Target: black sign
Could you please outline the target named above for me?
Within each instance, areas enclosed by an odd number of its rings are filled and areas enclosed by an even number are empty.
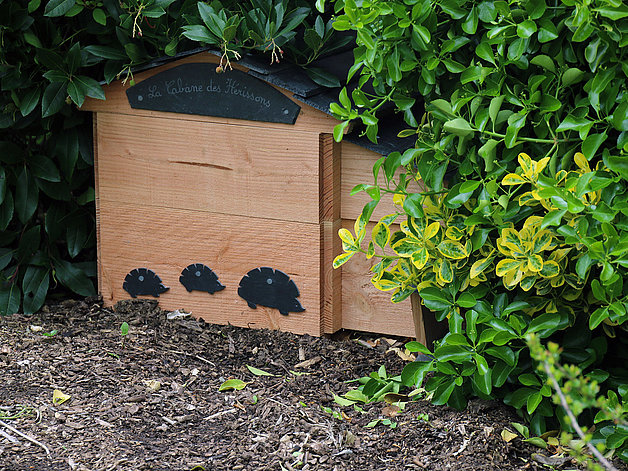
[[[137,109],[151,110],[258,121],[292,124],[296,121],[300,107],[287,97],[265,82],[238,70],[233,70],[217,73],[215,64],[201,63],[190,63],[181,65],[157,74],[128,89],[126,93],[131,107]]]

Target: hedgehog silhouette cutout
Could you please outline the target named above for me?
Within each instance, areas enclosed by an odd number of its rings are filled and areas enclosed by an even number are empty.
[[[190,292],[194,290],[207,292],[207,293],[212,294],[225,288],[225,286],[220,283],[216,274],[207,266],[203,264],[197,263],[187,266],[181,273],[179,280],[182,285]]]
[[[140,295],[148,295],[158,297],[170,288],[163,284],[159,276],[151,270],[146,268],[137,268],[134,269],[126,275],[123,285],[123,289],[129,293],[133,299]]]
[[[241,279],[238,290],[238,294],[247,302],[250,308],[256,309],[258,305],[278,309],[282,315],[288,315],[289,312],[303,312],[305,310],[296,298],[299,297],[299,291],[295,284],[287,274],[269,267],[259,267],[250,271]]]

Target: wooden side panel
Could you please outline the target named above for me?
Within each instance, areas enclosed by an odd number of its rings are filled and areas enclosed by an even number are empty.
[[[370,282],[371,274],[370,269],[373,264],[377,263],[376,259],[367,260],[363,255],[357,254],[342,267],[342,328],[409,337],[415,337],[415,331],[410,299],[394,305],[390,300],[390,293],[378,291]],[[353,230],[354,221],[342,219],[342,227]],[[371,232],[373,225],[372,223],[367,226],[367,235]],[[418,341],[424,341],[423,337]]]
[[[106,100],[99,100],[91,98],[86,99],[81,109],[85,111],[104,112],[113,112],[119,114],[127,114],[139,116],[174,117],[179,120],[255,126],[263,128],[281,129],[285,131],[296,130],[322,132],[333,132],[333,128],[339,121],[299,101],[293,100],[302,108],[295,124],[251,122],[232,118],[225,118],[194,115],[184,115],[166,112],[132,109],[127,100],[126,91],[130,86],[130,80],[124,84],[119,80],[103,87],[106,95]],[[155,68],[134,75],[134,81],[138,83],[162,71],[187,63],[207,63],[218,64],[219,58],[207,51]],[[278,87],[273,87],[291,99],[292,93]],[[247,68],[240,66],[233,62],[234,69],[248,72]]]
[[[321,320],[323,333],[332,333],[342,328],[342,285],[341,270],[333,270],[333,259],[342,252],[340,240],[337,233],[341,226],[340,215],[340,173],[341,168],[340,155],[340,147],[334,140],[332,134],[325,133],[320,135],[320,171],[321,177],[320,204],[321,236],[322,243],[321,260],[321,279],[322,289],[321,308],[322,316]]]
[[[342,142],[342,176],[341,193],[342,197],[341,206],[341,219],[356,219],[361,212],[365,204],[372,200],[365,192],[361,192],[355,195],[350,195],[351,190],[358,184],[372,184],[374,180],[372,168],[381,155],[348,142]],[[383,195],[382,199],[373,213],[370,221],[378,221],[382,216],[396,212],[390,195]],[[422,191],[419,185],[413,184],[409,188],[417,192]],[[386,183],[380,173],[380,183]]]
[[[284,330],[301,334],[320,335],[320,230],[319,225],[276,221],[257,218],[218,215],[211,213],[168,208],[157,211],[152,207],[107,200],[100,197],[100,265],[101,293],[107,306],[131,297],[122,288],[125,276],[131,269],[143,267],[154,270],[170,289],[159,298],[161,307],[168,310],[183,309],[212,323]],[[300,290],[299,300],[306,311],[283,316],[277,310],[260,306],[252,310],[237,293],[240,280],[249,270],[262,266],[269,266],[287,273]],[[212,269],[226,288],[211,295],[205,292],[194,291],[189,294],[179,281],[180,272],[190,263],[204,263]]]
[[[98,137],[97,115],[92,114],[93,134],[94,169],[95,180],[94,178],[95,202],[96,233],[97,243],[97,270],[100,274],[101,255],[100,248],[101,235],[100,237],[100,199],[99,176],[99,155]],[[102,278],[98,275],[98,292],[102,292]]]
[[[314,223],[319,223],[319,134],[294,131],[287,133],[274,129],[256,127],[223,125],[170,119],[98,113],[99,132],[98,145],[101,158],[98,167],[101,198],[119,202],[133,202],[152,207],[156,214],[164,208],[177,208],[219,213]]]

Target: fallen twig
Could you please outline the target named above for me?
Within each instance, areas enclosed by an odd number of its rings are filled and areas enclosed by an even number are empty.
[[[176,350],[168,350],[170,353],[181,354],[191,357],[206,363],[215,367],[216,365],[212,362],[198,355]]]
[[[12,432],[17,434],[32,443],[44,449],[44,450],[49,458],[50,456],[50,451],[47,446],[40,442],[23,433],[15,428],[0,420],[0,425],[8,429]]]
[[[543,366],[545,370],[552,382],[552,385],[558,396],[563,409],[569,418],[572,426],[580,438],[586,443],[587,447],[590,451],[608,471],[618,471],[597,449],[590,441],[586,439],[585,435],[578,422],[577,419],[570,408],[556,378],[551,371],[549,366],[546,362]]]
[[[236,409],[230,409],[222,411],[221,411],[211,415],[203,418],[203,420],[210,420],[226,414],[232,413],[236,412]]]
[[[15,443],[19,443],[19,440],[14,437],[3,430],[0,430],[0,435],[4,437],[10,441],[8,442]]]

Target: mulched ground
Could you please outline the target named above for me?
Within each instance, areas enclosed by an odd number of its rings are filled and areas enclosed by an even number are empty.
[[[499,434],[518,418],[513,411],[495,403],[473,402],[464,413],[416,400],[398,412],[384,403],[368,404],[360,411],[334,403],[333,394],[343,394],[356,384],[346,382],[377,370],[383,363],[389,372],[399,374],[404,363],[392,349],[404,344],[353,334],[330,339],[206,324],[187,317],[169,320],[154,302],[124,301],[113,310],[105,309],[95,300],[65,302],[44,308],[40,314],[28,317],[14,315],[0,320],[0,420],[44,445],[51,452],[0,425],[0,470],[110,470],[289,470],[528,470],[577,468],[569,459],[554,459],[552,468],[538,462],[541,451],[517,438],[507,443]],[[249,382],[243,390],[218,392],[220,385],[229,378]],[[52,403],[55,388],[72,397],[61,405]],[[376,427],[364,427],[375,419],[390,419],[396,428],[379,423]],[[132,326],[122,345],[120,326],[125,320]],[[256,376],[247,369],[247,364],[277,376]],[[55,336],[43,335],[57,329]]]

